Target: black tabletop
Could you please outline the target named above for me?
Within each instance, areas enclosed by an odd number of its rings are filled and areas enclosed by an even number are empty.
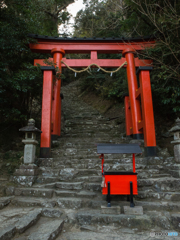
[[[125,153],[129,154],[138,153],[142,153],[141,148],[140,150],[139,144],[97,144],[97,153],[100,154],[116,154],[121,153],[121,154]]]

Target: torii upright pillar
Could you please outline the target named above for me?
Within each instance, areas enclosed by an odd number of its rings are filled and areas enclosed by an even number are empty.
[[[42,108],[41,127],[42,132],[41,135],[40,153],[40,157],[43,158],[47,158],[51,157],[51,128],[52,106],[52,102],[53,82],[53,74],[55,74],[55,70],[54,67],[46,66],[42,66],[41,69],[43,72],[43,84],[42,103]]]
[[[138,90],[138,85],[137,81],[135,63],[134,56],[135,50],[132,48],[127,48],[122,52],[123,56],[125,56],[127,63],[127,75],[129,94],[130,106],[131,110],[132,122],[132,130],[133,138],[136,139],[143,139],[143,137],[142,130],[139,130],[138,127],[138,122],[141,122],[142,118],[141,113],[140,102],[137,98],[136,100],[136,90]]]
[[[61,79],[58,77],[56,77],[56,79],[54,83],[54,96],[52,106],[52,129],[52,140],[56,140],[60,134],[61,119],[60,115],[61,117],[60,111],[61,113],[61,101],[60,95],[61,85]],[[53,54],[53,60],[56,68],[57,67],[58,69],[58,73],[61,74],[61,62],[62,58],[65,54],[65,52],[63,49],[53,48],[51,51],[52,56]]]

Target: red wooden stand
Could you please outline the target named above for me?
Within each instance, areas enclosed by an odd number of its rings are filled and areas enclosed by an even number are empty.
[[[111,182],[111,187],[110,194],[113,195],[130,195],[130,182],[134,183],[133,184],[133,195],[137,195],[138,194],[137,187],[137,173],[127,172],[128,173],[118,172],[106,172],[104,173],[105,179],[105,187],[102,188],[102,193],[103,195],[107,195],[108,194],[107,183],[110,182]]]
[[[141,150],[138,144],[98,144],[97,147],[97,152],[102,155],[100,155],[100,156],[102,163],[102,193],[103,195],[107,195],[108,207],[112,206],[111,205],[110,200],[110,196],[113,195],[126,195],[130,196],[130,207],[134,207],[133,199],[133,195],[137,195],[138,194],[137,185],[137,174],[135,168],[135,153],[141,153]],[[113,153],[132,153],[133,158],[132,159],[132,167],[133,171],[131,172],[105,172],[104,169],[104,153],[112,154]]]

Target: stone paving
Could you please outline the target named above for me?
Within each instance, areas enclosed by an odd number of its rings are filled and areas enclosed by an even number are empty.
[[[134,143],[138,142],[144,152],[143,141],[131,140],[124,137],[125,131],[120,133],[119,126],[114,121],[110,121],[104,117],[96,110],[82,101],[78,95],[78,82],[76,81],[62,88],[64,98],[62,106],[63,112],[63,119],[62,134],[58,141],[53,141],[52,158],[46,159],[38,159],[37,163],[39,167],[39,175],[35,177],[33,185],[28,186],[29,176],[22,176],[21,179],[15,174],[6,188],[5,197],[0,199],[0,207],[1,211],[0,224],[0,240],[10,239],[15,240],[40,240],[38,239],[76,240],[105,239],[110,240],[133,239],[180,239],[180,164],[174,163],[174,158],[170,156],[165,149],[159,149],[158,156],[149,158],[143,156],[144,154],[136,156],[136,170],[138,174],[138,195],[135,199],[135,205],[141,210],[143,206],[143,214],[137,215],[127,214],[129,204],[125,196],[114,196],[112,199],[112,206],[120,212],[105,213],[101,210],[101,206],[106,206],[105,196],[101,195],[101,163],[96,150],[96,143]],[[132,171],[132,160],[130,155],[107,154],[105,157],[105,169],[108,170]],[[173,232],[179,233],[179,236],[165,236]],[[153,236],[153,232],[163,233],[164,236]]]

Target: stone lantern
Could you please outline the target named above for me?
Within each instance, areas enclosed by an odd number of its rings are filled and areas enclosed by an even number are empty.
[[[174,144],[174,153],[175,161],[179,163],[180,163],[180,120],[178,117],[176,120],[176,125],[169,130],[170,133],[171,131],[174,135],[174,141],[171,141],[172,144]]]
[[[35,160],[36,148],[37,143],[38,145],[38,141],[36,139],[36,133],[41,133],[41,130],[37,129],[35,126],[35,120],[33,119],[29,119],[28,124],[29,125],[18,130],[25,133],[25,139],[24,139],[21,141],[25,144],[24,151],[24,163],[20,165],[18,169],[16,169],[14,173],[10,178],[10,180],[18,184],[25,186],[32,186],[35,181],[36,181],[37,177],[40,173],[40,172],[37,165],[34,164]]]
[[[38,141],[36,139],[36,133],[42,133],[40,132],[42,131],[35,127],[35,120],[33,119],[29,119],[28,122],[28,126],[24,127],[18,130],[24,132],[25,132],[25,139],[21,141],[25,144],[24,151],[24,164],[33,164],[35,160],[36,148],[37,143],[38,145]]]

